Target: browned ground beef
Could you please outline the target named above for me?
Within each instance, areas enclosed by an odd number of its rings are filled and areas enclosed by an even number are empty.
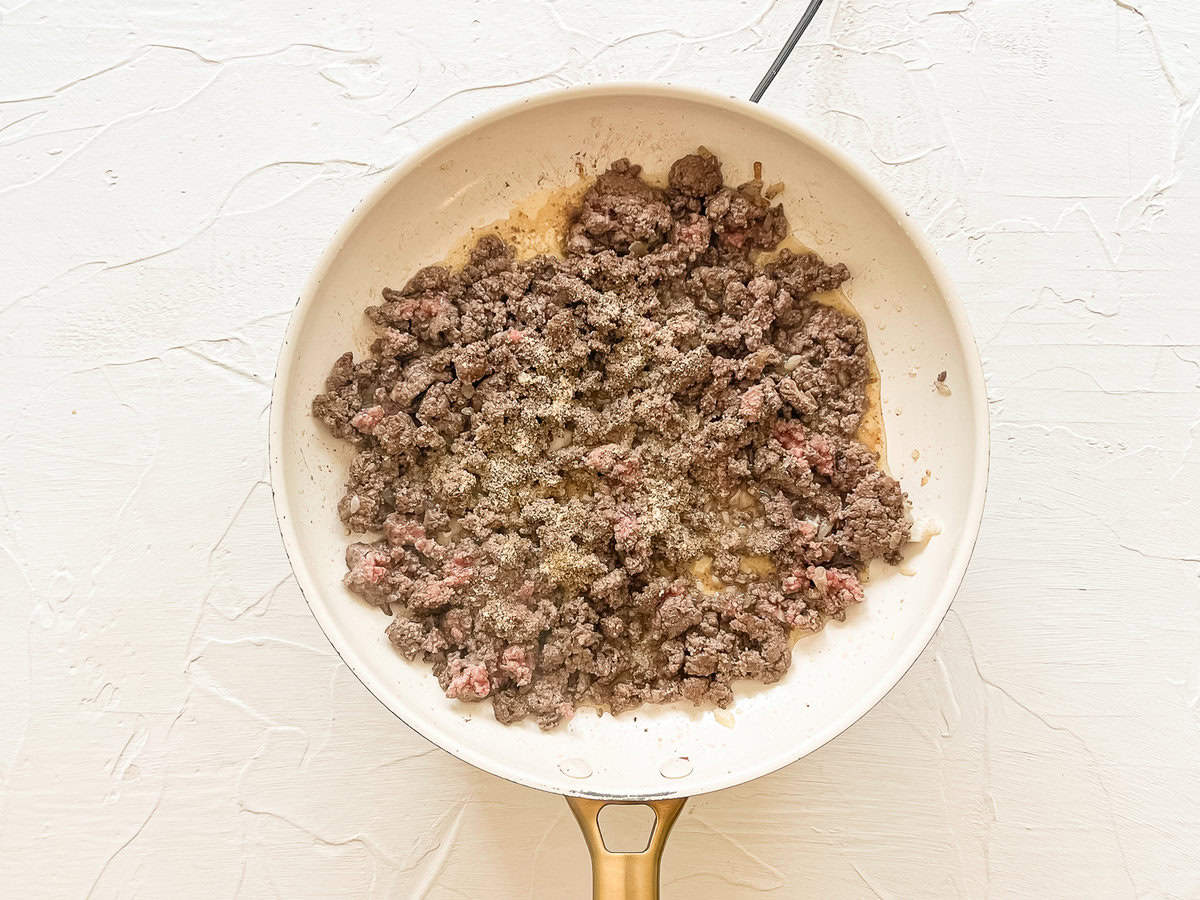
[[[869,352],[860,322],[810,297],[847,279],[846,267],[787,252],[761,266],[755,252],[775,247],[788,230],[782,209],[763,198],[759,181],[725,187],[717,158],[701,152],[675,162],[664,190],[640,180],[638,167],[619,160],[587,191],[571,225],[565,258],[513,259],[512,249],[495,236],[481,238],[462,270],[427,267],[366,312],[379,331],[368,358],[339,357],[313,411],[336,435],[358,447],[338,513],[351,532],[382,532],[381,538],[347,548],[348,589],[395,615],[387,634],[403,655],[428,661],[448,697],[492,701],[497,719],[507,723],[530,716],[550,728],[584,704],[618,710],[681,698],[727,706],[735,678],[775,682],[789,667],[792,629],[815,629],[863,597],[858,575],[873,557],[897,560],[911,528],[904,493],[855,435],[864,412]],[[690,566],[706,556],[717,584],[701,585]],[[745,557],[766,557],[774,569],[749,571]]]

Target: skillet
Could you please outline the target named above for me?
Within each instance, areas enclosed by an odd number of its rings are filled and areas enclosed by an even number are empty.
[[[655,897],[662,846],[687,797],[746,782],[793,762],[835,737],[879,701],[913,663],[942,620],[968,565],[982,514],[988,462],[987,404],[979,359],[964,312],[924,237],[879,186],[840,151],[793,123],[747,102],[663,84],[625,84],[566,89],[528,99],[467,122],[399,166],[352,214],[314,269],[289,323],[277,366],[270,421],[270,468],[277,518],[290,562],[311,611],[344,662],[377,698],[412,729],[460,759],[512,782],[566,796],[590,846],[595,897]],[[901,567],[877,567],[866,587],[867,598],[847,618],[796,644],[789,673],[775,686],[740,684],[728,716],[680,705],[645,707],[613,717],[582,711],[567,725],[545,733],[529,722],[500,726],[485,706],[447,701],[425,665],[410,663],[393,650],[384,633],[386,619],[342,587],[346,534],[335,513],[351,452],[311,418],[310,407],[338,353],[349,345],[362,352],[372,337],[362,309],[424,265],[444,258],[468,230],[502,218],[531,196],[593,176],[624,155],[660,178],[675,159],[702,144],[720,156],[729,185],[750,179],[753,162],[762,161],[765,181],[787,185],[781,197],[796,239],[830,261],[845,262],[853,275],[844,290],[864,321],[881,380],[888,467],[912,498],[915,517],[941,529]],[[600,809],[614,803],[650,805],[657,816],[654,830],[643,853],[611,853],[596,822]],[[942,391],[933,381],[946,372]]]

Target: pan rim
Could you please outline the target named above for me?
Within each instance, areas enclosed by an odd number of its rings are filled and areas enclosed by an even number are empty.
[[[370,693],[399,720],[428,741],[478,769],[520,785],[555,794],[606,799],[643,800],[700,795],[742,784],[790,765],[833,740],[877,705],[899,682],[924,651],[944,619],[964,579],[979,534],[986,496],[990,459],[990,424],[982,363],[963,304],[930,243],[874,177],[839,148],[787,118],[744,100],[706,90],[658,82],[618,82],[574,86],[541,93],[504,105],[451,128],[400,163],[357,204],[335,234],[308,275],[291,314],[277,358],[272,390],[268,438],[268,460],[276,523],[299,590],[315,620],[341,660]],[[895,220],[928,267],[952,321],[965,372],[978,443],[972,465],[972,481],[964,527],[947,571],[947,578],[921,630],[873,686],[804,743],[781,747],[756,765],[714,774],[699,789],[613,794],[560,785],[498,766],[487,755],[459,743],[435,727],[417,727],[385,699],[386,691],[335,622],[325,615],[316,582],[300,549],[292,512],[281,485],[287,480],[279,450],[283,432],[283,406],[280,400],[291,374],[296,336],[300,333],[324,275],[362,220],[393,188],[429,158],[480,128],[522,111],[569,100],[633,95],[700,103],[759,120],[763,124],[813,147],[842,169]]]

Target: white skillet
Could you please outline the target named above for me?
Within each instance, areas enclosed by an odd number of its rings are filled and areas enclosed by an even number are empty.
[[[353,214],[315,267],[289,324],[276,371],[270,423],[270,467],[279,526],[297,580],[315,617],[347,665],[373,694],[411,728],[460,759],[513,782],[585,800],[572,803],[592,850],[596,896],[656,896],[658,853],[682,801],[653,804],[660,823],[646,854],[608,854],[598,835],[594,817],[605,801],[642,802],[682,798],[742,783],[793,762],[835,737],[879,701],[913,663],[942,620],[967,567],[983,508],[988,459],[987,405],[980,364],[964,312],[924,237],[873,181],[838,150],[803,129],[752,104],[699,91],[655,84],[573,88],[519,102],[464,124],[398,168]],[[781,198],[797,239],[830,260],[845,262],[853,275],[846,292],[865,321],[881,377],[889,467],[912,497],[916,518],[935,520],[942,529],[904,568],[879,571],[868,584],[866,603],[795,647],[791,671],[775,686],[740,685],[731,718],[684,706],[646,707],[614,717],[583,710],[566,726],[544,734],[532,723],[500,726],[486,705],[448,702],[425,666],[407,662],[387,643],[385,617],[347,592],[341,583],[346,535],[335,512],[350,453],[311,418],[310,405],[336,356],[349,346],[364,352],[371,334],[362,312],[386,286],[400,286],[418,267],[442,259],[468,229],[503,217],[533,193],[579,181],[578,163],[592,176],[622,155],[643,164],[649,176],[663,176],[671,161],[704,144],[721,158],[728,184],[747,180],[755,160],[763,163],[765,180],[787,185]],[[945,370],[949,396],[932,383]]]

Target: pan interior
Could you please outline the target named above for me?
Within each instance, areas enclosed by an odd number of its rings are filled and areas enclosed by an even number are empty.
[[[623,797],[685,796],[725,787],[773,770],[808,753],[847,727],[886,692],[914,660],[941,620],[965,569],[981,513],[987,456],[986,405],[977,357],[961,308],[948,294],[938,266],[900,213],[837,152],[754,106],[675,88],[618,86],[572,90],[522,103],[465,126],[395,173],[355,214],[317,266],[288,329],[274,391],[271,427],[272,480],[285,544],[307,601],[332,643],[368,688],[406,723],[453,754],[505,778],[558,793]],[[912,497],[915,517],[935,521],[942,530],[902,568],[877,567],[867,585],[867,600],[846,618],[797,643],[788,675],[775,686],[739,684],[730,716],[680,705],[642,708],[613,717],[582,710],[568,725],[543,734],[532,722],[503,727],[493,719],[489,705],[449,702],[424,665],[407,662],[391,648],[384,633],[386,617],[348,593],[341,584],[346,536],[335,511],[350,453],[310,418],[310,403],[339,352],[349,346],[364,350],[371,334],[361,311],[387,286],[398,286],[418,267],[443,258],[470,228],[499,219],[530,196],[602,171],[611,160],[627,155],[654,176],[700,144],[721,157],[729,184],[749,179],[755,161],[762,161],[765,181],[785,183],[782,200],[797,240],[853,272],[845,290],[865,322],[881,378],[889,467]],[[944,370],[949,393],[934,389],[934,379]]]

